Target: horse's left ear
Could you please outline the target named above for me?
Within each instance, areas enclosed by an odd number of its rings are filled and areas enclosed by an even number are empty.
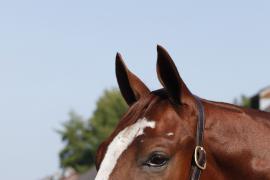
[[[172,59],[168,53],[164,48],[159,45],[157,47],[158,56],[157,61],[157,72],[159,80],[164,87],[167,91],[171,100],[175,103],[178,104],[187,103],[188,100],[193,97],[191,93],[188,89],[184,82],[181,78],[175,65]]]
[[[143,96],[149,93],[150,93],[150,91],[144,83],[135,75],[127,68],[120,54],[118,53],[117,52],[116,59],[116,75],[118,84],[122,95],[129,106],[130,106]]]

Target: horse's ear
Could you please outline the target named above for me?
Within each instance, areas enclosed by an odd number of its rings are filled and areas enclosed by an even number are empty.
[[[120,54],[118,53],[117,52],[116,59],[116,74],[117,80],[121,93],[128,105],[132,105],[135,102],[141,97],[149,93],[150,92],[146,85],[135,75],[131,72],[128,69],[124,63],[124,62]]]
[[[174,103],[179,104],[186,103],[186,99],[187,101],[192,95],[181,78],[175,65],[172,59],[168,53],[164,48],[159,45],[157,47],[158,56],[157,61],[157,70],[158,78],[161,83],[168,93],[170,98]]]

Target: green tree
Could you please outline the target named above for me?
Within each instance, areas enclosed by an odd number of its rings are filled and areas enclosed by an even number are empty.
[[[62,137],[62,140],[65,144],[64,148],[61,150],[60,155],[59,153],[60,159],[61,167],[71,167],[77,171],[82,172],[86,171],[89,167],[89,165],[94,163],[94,158],[93,160],[94,153],[92,149],[91,144],[89,143],[86,135],[90,132],[87,131],[89,131],[86,123],[81,116],[78,115],[74,112],[70,112],[70,119],[69,121],[64,123],[63,126],[63,130],[58,131]]]
[[[98,147],[101,142],[107,137],[111,134],[117,123],[127,109],[127,105],[123,99],[120,93],[116,88],[111,90],[105,90],[103,94],[99,99],[96,104],[96,108],[92,116],[86,121],[81,117],[74,112],[70,113],[70,120],[63,124],[63,130],[57,132],[61,133],[60,134],[65,145],[60,153],[60,157],[61,167],[65,168],[70,167],[74,168],[77,172],[83,172],[90,168],[94,164],[95,156]]]
[[[245,95],[241,95],[241,97],[239,99],[235,98],[234,100],[234,104],[244,107],[251,107],[251,102],[250,98]]]

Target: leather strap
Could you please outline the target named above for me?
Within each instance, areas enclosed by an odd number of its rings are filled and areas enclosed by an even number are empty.
[[[203,146],[203,140],[205,121],[204,107],[199,97],[195,96],[194,96],[196,101],[198,112],[198,118],[196,134],[196,144],[192,161],[191,166],[191,171],[190,180],[199,180],[200,178],[201,173],[206,167],[206,153]]]

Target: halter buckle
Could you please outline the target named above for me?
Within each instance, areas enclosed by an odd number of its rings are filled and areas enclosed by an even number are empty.
[[[206,168],[206,153],[205,149],[201,146],[196,146],[194,154],[194,158],[196,166],[200,169],[203,170],[207,169]],[[200,156],[204,156],[202,157],[200,159]],[[203,164],[200,163],[203,162]]]

